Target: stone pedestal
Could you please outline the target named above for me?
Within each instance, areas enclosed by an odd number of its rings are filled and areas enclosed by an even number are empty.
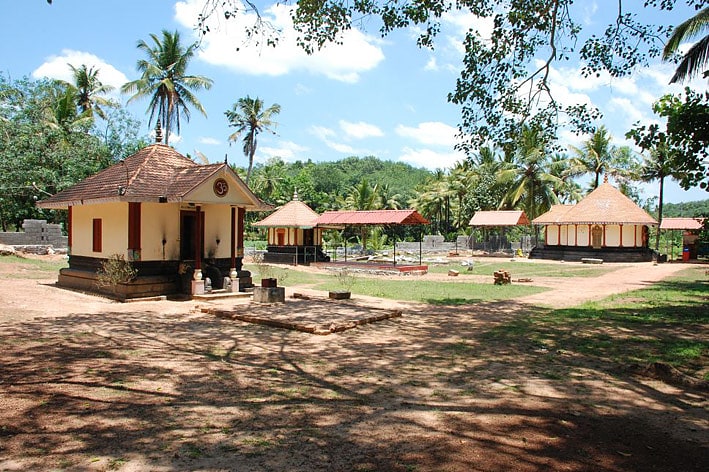
[[[191,283],[191,294],[194,295],[201,295],[205,293],[205,285],[203,280],[192,280]]]
[[[254,287],[253,292],[253,301],[260,303],[272,303],[285,302],[285,287]]]

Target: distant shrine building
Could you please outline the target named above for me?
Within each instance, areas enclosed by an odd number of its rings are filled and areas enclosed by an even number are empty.
[[[318,214],[298,198],[297,192],[295,192],[292,200],[262,220],[253,224],[253,227],[267,228],[267,250],[264,254],[264,262],[275,263],[300,264],[308,264],[314,262],[327,262],[331,259],[322,250],[323,228],[317,226]]]
[[[531,224],[543,227],[543,242],[535,247],[530,254],[530,258],[578,261],[584,258],[596,258],[611,262],[633,262],[652,261],[654,254],[648,243],[649,227],[658,225],[656,220],[613,186],[606,181],[575,205],[554,205],[549,211],[534,219]]]

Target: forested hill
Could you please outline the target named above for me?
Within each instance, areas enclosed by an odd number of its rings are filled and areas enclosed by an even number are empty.
[[[416,188],[433,177],[434,173],[422,168],[416,168],[408,164],[384,160],[371,156],[366,157],[348,157],[337,161],[319,162],[306,161],[286,162],[279,158],[271,159],[264,164],[255,164],[251,184],[256,194],[267,202],[277,205],[283,204],[291,200],[294,190],[298,191],[299,198],[319,213],[329,209],[348,207],[360,209],[375,208],[408,208],[410,199],[417,196]],[[240,175],[244,175],[243,169],[238,169]]]
[[[709,199],[704,200],[678,203],[665,203],[663,206],[663,217],[686,217],[709,216]]]

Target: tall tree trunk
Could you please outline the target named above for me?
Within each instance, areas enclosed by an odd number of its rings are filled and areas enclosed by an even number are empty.
[[[659,198],[658,205],[658,226],[656,234],[655,246],[655,250],[659,253],[660,235],[660,225],[662,221],[663,207],[663,202],[664,180],[664,174],[660,178]]]

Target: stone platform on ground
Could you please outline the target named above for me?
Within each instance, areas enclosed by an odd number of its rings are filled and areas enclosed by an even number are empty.
[[[223,319],[235,320],[321,335],[326,335],[351,329],[364,324],[372,323],[402,316],[402,311],[395,309],[387,309],[365,306],[360,304],[317,297],[288,298],[285,303],[269,305],[253,303],[237,307],[233,310],[223,310],[210,308],[202,310]]]

